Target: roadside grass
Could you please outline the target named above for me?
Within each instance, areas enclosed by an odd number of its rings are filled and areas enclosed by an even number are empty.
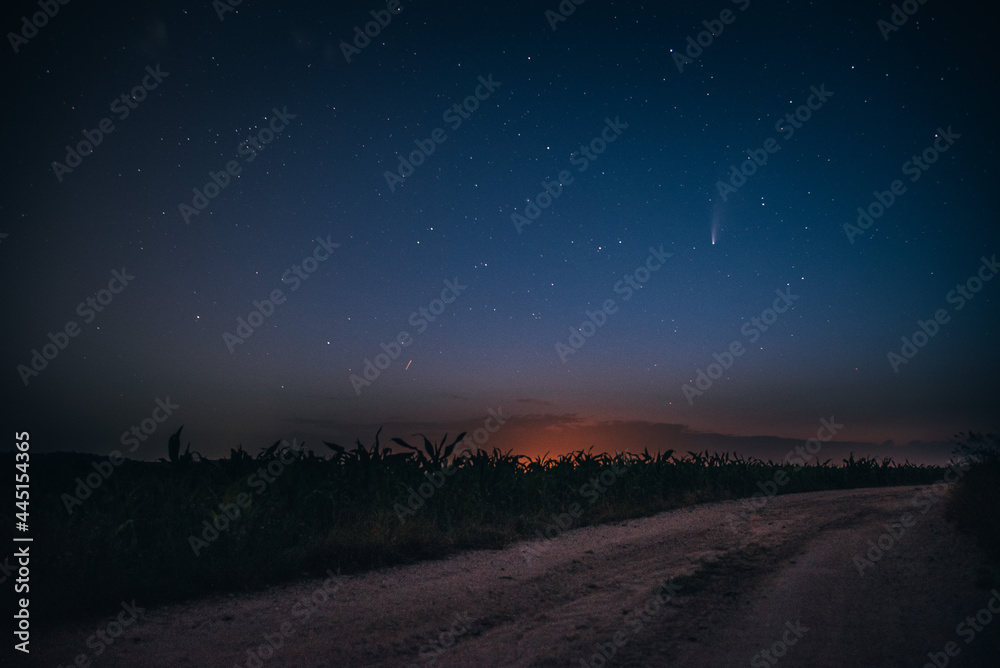
[[[945,468],[852,457],[841,464],[817,463],[793,472],[794,466],[725,454],[623,453],[612,455],[580,451],[554,458],[532,458],[499,451],[457,450],[464,434],[448,445],[427,440],[419,447],[394,439],[409,451],[398,453],[380,443],[348,449],[329,442],[327,456],[275,444],[253,457],[239,447],[228,459],[208,460],[188,450],[180,454],[180,429],[168,443],[169,462],[123,462],[81,504],[66,501],[103,458],[58,454],[32,457],[32,522],[39,535],[32,552],[32,593],[43,613],[42,624],[106,613],[133,599],[142,607],[213,593],[240,591],[324,573],[328,568],[348,573],[442,557],[465,549],[497,549],[530,537],[575,502],[584,510],[573,527],[637,518],[695,503],[749,497],[781,470],[789,475],[779,494],[824,490],[928,484],[940,479]],[[985,524],[996,516],[974,511],[986,490],[977,485],[963,517]],[[583,499],[594,479],[606,481],[593,505]],[[226,507],[240,509],[234,520],[225,516]],[[236,505],[241,494],[250,499],[245,508]]]
[[[995,563],[994,571],[1000,562],[1000,443],[995,435],[969,433],[963,439],[956,452],[970,464],[969,468],[953,488],[947,511],[949,519],[955,521],[958,527],[975,538]]]

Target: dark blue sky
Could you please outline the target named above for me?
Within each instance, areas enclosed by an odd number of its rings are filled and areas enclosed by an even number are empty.
[[[282,3],[247,0],[221,18],[212,3],[66,4],[26,41],[7,37],[3,75],[8,93],[0,254],[8,322],[4,348],[9,416],[17,430],[31,429],[35,449],[109,451],[167,397],[177,406],[134,458],[164,457],[166,435],[183,424],[196,449],[215,457],[241,442],[255,450],[280,438],[367,441],[383,423],[395,436],[481,426],[494,408],[512,416],[487,444],[531,453],[581,448],[710,446],[758,454],[764,446],[710,435],[811,438],[824,416],[844,424],[837,440],[887,444],[858,449],[901,456],[900,443],[946,441],[959,431],[996,429],[997,281],[976,282],[1000,248],[995,222],[997,49],[986,18],[971,20],[966,4],[926,3],[885,39],[877,21],[891,21],[892,3],[777,3],[720,0],[675,6],[589,0],[553,28],[545,13],[558,2],[475,5],[405,2],[368,45],[344,56],[344,47],[386,2]],[[938,313],[937,332],[895,369],[888,353],[904,354],[903,341]],[[5,31],[19,31],[39,6],[21,1],[5,13]],[[889,207],[865,230],[846,230],[877,198]],[[87,139],[101,142],[77,163],[66,151]],[[239,335],[239,317],[258,325],[241,344],[223,335]],[[375,358],[404,332],[398,358]],[[751,175],[730,182],[733,165]]]

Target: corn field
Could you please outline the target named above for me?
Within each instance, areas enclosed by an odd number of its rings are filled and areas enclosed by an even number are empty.
[[[43,454],[33,460],[37,490],[32,506],[49,544],[38,550],[38,577],[32,583],[33,594],[49,603],[37,607],[71,617],[99,612],[135,598],[144,606],[210,592],[254,588],[340,567],[345,573],[437,557],[465,548],[500,548],[522,538],[530,538],[554,514],[577,502],[585,509],[578,526],[648,515],[692,503],[750,496],[782,469],[789,476],[779,493],[931,483],[941,478],[943,468],[852,458],[833,466],[829,461],[801,468],[737,456],[673,451],[611,454],[580,451],[552,458],[458,448],[464,436],[414,445],[397,438],[386,448],[377,433],[370,447],[358,442],[353,449],[325,442],[322,457],[311,450],[282,448],[280,441],[253,457],[239,446],[228,459],[208,460],[188,450],[180,452],[180,430],[170,438],[169,459],[154,463],[124,461],[83,501],[68,506],[66,497],[94,468],[94,457]],[[587,503],[580,490],[610,476],[609,471],[618,471],[594,503]]]

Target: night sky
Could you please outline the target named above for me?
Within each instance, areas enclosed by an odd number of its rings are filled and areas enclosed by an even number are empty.
[[[857,453],[945,459],[955,433],[996,430],[998,297],[996,204],[997,116],[995,23],[969,3],[909,2],[896,15],[890,2],[582,2],[501,3],[361,2],[68,3],[30,27],[37,3],[13,2],[4,17],[5,156],[0,251],[4,306],[5,413],[11,427],[30,431],[33,451],[120,451],[137,460],[165,457],[167,436],[183,424],[193,449],[214,458],[240,443],[253,452],[283,437],[326,451],[319,441],[370,442],[380,425],[386,437],[499,427],[479,444],[532,455],[581,449],[721,449],[763,457],[815,436],[824,419],[842,425],[835,437]],[[121,438],[145,420],[153,436],[136,441]]]

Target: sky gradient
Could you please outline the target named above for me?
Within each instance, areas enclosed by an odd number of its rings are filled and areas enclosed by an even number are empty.
[[[111,452],[134,425],[156,428],[128,457],[164,458],[167,436],[183,424],[194,449],[215,458],[240,443],[254,452],[280,438],[343,443],[424,432],[433,438],[484,427],[493,410],[509,417],[480,444],[532,455],[581,449],[710,449],[773,457],[816,435],[823,418],[841,424],[835,449],[918,460],[946,459],[955,433],[997,430],[997,282],[995,41],[962,4],[925,3],[896,27],[891,3],[701,2],[676,6],[623,2],[539,3],[448,6],[425,2],[276,3],[247,0],[228,12],[228,3],[66,4],[28,39],[7,38],[3,75],[9,96],[0,254],[8,322],[3,348],[8,417],[38,451]],[[22,20],[41,10],[21,1],[4,13],[6,32],[30,34]]]

